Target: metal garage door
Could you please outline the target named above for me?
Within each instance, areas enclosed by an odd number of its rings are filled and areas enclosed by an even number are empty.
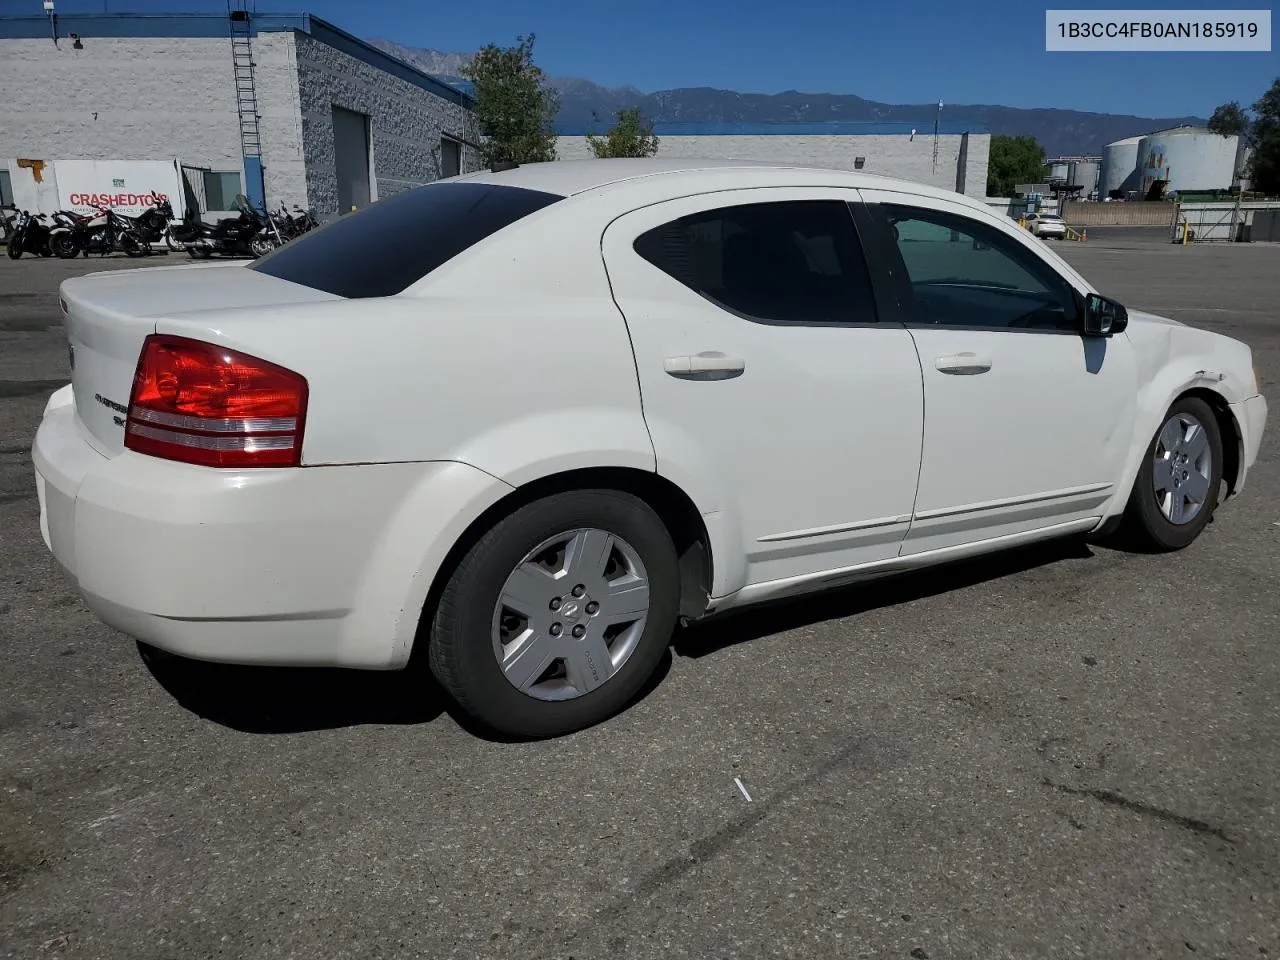
[[[368,129],[368,115],[333,106],[333,124],[339,212],[349,212],[353,206],[361,208],[369,204],[371,198]]]
[[[461,144],[457,141],[444,136],[441,140],[441,164],[440,177],[445,178],[459,175],[461,171]]]

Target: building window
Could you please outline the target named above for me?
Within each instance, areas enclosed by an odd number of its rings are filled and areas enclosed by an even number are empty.
[[[460,142],[447,137],[441,137],[441,171],[440,176],[444,178],[456,176],[461,173],[461,146]]]
[[[236,196],[241,193],[241,175],[239,171],[205,171],[203,175],[206,209],[210,211],[231,211],[236,209]]]
[[[0,206],[8,206],[14,204],[10,174],[8,170],[0,170]]]

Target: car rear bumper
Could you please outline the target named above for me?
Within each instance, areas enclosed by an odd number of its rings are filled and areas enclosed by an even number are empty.
[[[194,467],[127,452],[108,459],[85,441],[72,404],[50,404],[33,446],[42,536],[95,613],[109,625],[157,647],[184,656],[220,662],[394,668],[406,663],[430,580],[467,521],[511,488],[481,471],[459,463],[380,464],[234,471]]]

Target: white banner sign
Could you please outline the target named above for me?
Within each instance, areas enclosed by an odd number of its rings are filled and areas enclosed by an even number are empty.
[[[126,216],[136,216],[164,200],[168,200],[177,219],[185,214],[184,194],[178,161],[57,160],[54,164],[61,208],[89,214],[97,206],[111,208]]]

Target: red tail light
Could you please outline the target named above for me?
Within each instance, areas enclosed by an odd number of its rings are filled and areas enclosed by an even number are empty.
[[[127,415],[124,445],[130,450],[170,460],[215,467],[287,467],[299,465],[308,392],[304,377],[269,362],[201,341],[164,335],[149,335],[144,342],[134,380]]]

